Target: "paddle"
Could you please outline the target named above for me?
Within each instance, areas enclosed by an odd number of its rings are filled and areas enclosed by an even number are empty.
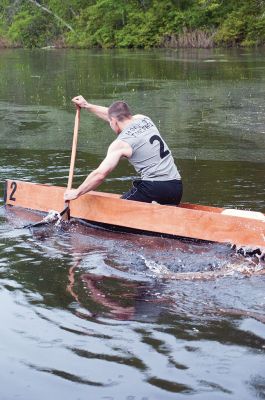
[[[72,148],[71,159],[68,179],[67,190],[70,190],[72,187],[73,178],[76,155],[77,145],[78,133],[80,121],[80,107],[76,105],[76,114],[75,119],[74,130]],[[67,211],[66,216],[67,214],[67,220],[71,219],[70,218],[70,210],[69,205],[70,201],[66,201],[65,204],[65,208]]]
[[[71,158],[68,179],[67,190],[70,190],[72,187],[73,178],[76,154],[78,133],[80,121],[80,107],[76,105],[76,113],[74,127]],[[68,221],[70,220],[70,209],[69,205],[70,201],[66,201],[64,209],[60,212],[54,211],[53,210],[48,213],[48,215],[41,220],[33,224],[27,224],[21,228],[29,228],[42,226],[48,224],[48,223],[57,221],[60,222],[65,214]]]

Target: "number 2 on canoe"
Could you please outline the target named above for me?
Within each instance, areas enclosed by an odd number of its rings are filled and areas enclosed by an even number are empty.
[[[12,201],[16,201],[16,197],[15,199],[14,195],[17,189],[17,184],[14,180],[11,184],[11,186],[10,186],[12,190],[10,194],[9,200]]]
[[[149,141],[152,145],[154,141],[158,141],[160,145],[160,157],[161,159],[165,158],[169,153],[170,155],[170,151],[168,150],[165,151],[164,146],[165,148],[165,143],[163,141],[160,136],[157,135],[153,135],[150,139]]]

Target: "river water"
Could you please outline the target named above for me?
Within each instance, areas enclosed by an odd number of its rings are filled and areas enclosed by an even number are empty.
[[[151,400],[156,399],[265,399],[265,283],[264,266],[256,259],[245,258],[224,245],[191,242],[111,232],[74,222],[64,227],[48,227],[34,230],[16,229],[26,222],[38,219],[39,215],[25,210],[2,207],[0,211],[0,279],[1,318],[0,341],[0,400],[22,399],[29,400],[52,398],[79,399]],[[160,50],[148,51],[0,50],[0,160],[1,182],[8,178],[66,186],[69,164],[75,111],[70,99],[80,93],[92,102],[106,106],[119,98],[128,101],[134,112],[147,114],[156,122],[171,149],[184,181],[184,201],[219,206],[250,209],[264,212],[265,94],[265,50]],[[84,178],[102,159],[114,136],[107,125],[82,110],[74,185],[81,183]],[[136,172],[124,161],[99,189],[120,194],[127,190]],[[177,280],[159,279],[160,271],[176,273]],[[3,204],[3,187],[0,196]]]

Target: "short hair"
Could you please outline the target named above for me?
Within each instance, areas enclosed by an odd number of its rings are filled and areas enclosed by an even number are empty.
[[[132,115],[129,107],[127,103],[123,101],[115,101],[108,109],[108,114],[109,118],[113,117],[117,119],[118,121],[122,121],[125,119],[132,117]]]

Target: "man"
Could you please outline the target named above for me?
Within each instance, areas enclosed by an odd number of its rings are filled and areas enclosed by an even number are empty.
[[[126,193],[122,197],[122,199],[132,200],[151,203],[150,202],[154,201],[161,204],[175,205],[179,204],[182,196],[182,185],[181,178],[173,159],[172,155],[153,122],[147,116],[141,115],[132,115],[128,105],[122,101],[118,101],[114,103],[108,108],[88,103],[81,95],[71,99],[76,105],[89,111],[109,123],[112,129],[118,137],[113,141],[109,147],[105,158],[96,170],[91,172],[82,184],[76,189],[67,190],[64,195],[64,200],[73,200],[86,193],[97,188],[117,165],[121,158],[127,158],[141,176],[141,179],[133,182],[133,187]]]

